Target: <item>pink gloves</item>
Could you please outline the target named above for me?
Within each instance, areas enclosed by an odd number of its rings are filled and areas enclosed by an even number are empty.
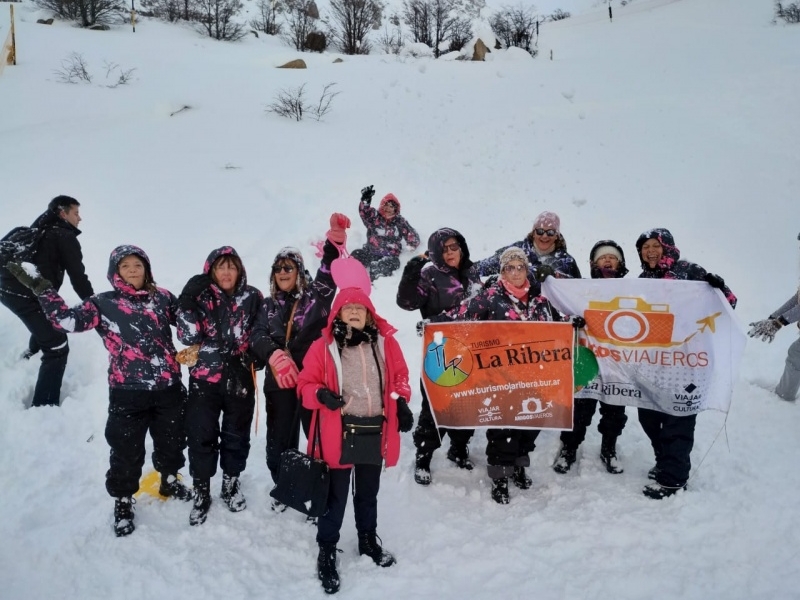
[[[268,361],[273,375],[278,385],[282,389],[290,389],[296,387],[297,382],[298,370],[294,362],[288,353],[283,350],[276,350],[270,357]]]
[[[332,243],[339,246],[343,245],[346,241],[347,235],[345,230],[350,227],[351,223],[349,218],[345,215],[341,213],[333,213],[330,218],[330,229],[326,235],[327,239]]]

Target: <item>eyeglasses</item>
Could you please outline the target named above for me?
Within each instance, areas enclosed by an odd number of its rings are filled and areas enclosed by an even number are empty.
[[[449,244],[445,244],[442,249],[446,252],[456,252],[460,250],[461,248],[460,244],[454,242],[454,243]]]
[[[286,273],[292,273],[295,269],[295,267],[290,265],[280,265],[276,266],[272,266],[272,273],[275,274],[279,273],[282,271]]]
[[[507,273],[520,272],[526,271],[527,267],[524,265],[514,265],[508,264],[503,267],[503,272]]]
[[[347,304],[342,307],[342,312],[365,312],[368,310],[365,306],[358,304]]]
[[[536,235],[544,236],[545,235],[552,237],[556,236],[559,233],[554,229],[548,229],[546,230],[541,228],[537,228],[533,230]]]

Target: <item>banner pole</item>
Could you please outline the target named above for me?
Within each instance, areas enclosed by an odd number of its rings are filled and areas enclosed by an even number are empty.
[[[10,28],[11,38],[11,46],[10,53],[8,59],[8,64],[16,65],[16,56],[15,37],[14,14],[14,4],[9,4],[10,12],[10,18],[11,24]]]

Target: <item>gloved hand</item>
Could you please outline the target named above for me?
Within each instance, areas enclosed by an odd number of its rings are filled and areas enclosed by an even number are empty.
[[[782,326],[782,323],[776,319],[766,319],[750,323],[751,328],[748,334],[751,337],[761,338],[761,340],[770,343],[774,340],[775,335]]]
[[[329,410],[339,410],[345,403],[341,395],[335,393],[328,389],[323,387],[318,389],[316,394],[318,401],[325,405]]]
[[[724,279],[717,275],[712,273],[707,273],[703,279],[712,287],[718,289],[723,289],[725,285]]]
[[[44,278],[34,269],[34,276],[28,272],[20,263],[8,262],[5,266],[8,271],[11,272],[20,283],[28,288],[37,296],[39,296],[49,289],[53,287],[52,283],[48,280]]]
[[[185,285],[178,298],[178,304],[181,309],[188,310],[194,310],[197,306],[197,299],[200,294],[212,284],[212,280],[210,276],[206,274],[200,274],[191,277]]]
[[[416,327],[417,336],[422,337],[424,333],[424,327],[431,321],[428,319],[424,319],[422,320],[417,322]]]
[[[404,275],[414,273],[419,274],[424,266],[429,262],[427,256],[423,255],[419,255],[413,257],[408,261],[404,270]]]
[[[398,429],[401,432],[408,432],[413,428],[414,422],[413,414],[411,410],[408,406],[407,401],[404,397],[401,396],[397,398],[397,407]]]
[[[571,322],[572,326],[576,329],[583,329],[586,325],[586,321],[582,316],[576,315],[571,318]]]
[[[268,361],[278,386],[282,389],[290,389],[296,387],[297,383],[297,379],[299,371],[296,365],[289,354],[283,350],[277,350],[270,355]]]
[[[341,245],[345,243],[347,238],[346,229],[350,227],[351,223],[349,218],[345,215],[341,213],[333,213],[330,218],[330,228],[326,235],[327,239],[331,241],[334,244]]]
[[[368,205],[370,205],[373,197],[375,194],[374,186],[372,185],[362,188],[361,193],[361,201],[364,202]]]
[[[554,276],[555,272],[553,268],[548,265],[541,264],[537,266],[535,270],[535,279],[540,283],[544,282],[548,276]]]

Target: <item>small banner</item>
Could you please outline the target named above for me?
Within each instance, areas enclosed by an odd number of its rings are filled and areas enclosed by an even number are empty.
[[[582,390],[578,397],[595,398],[614,405],[626,405],[651,409],[678,416],[695,414],[703,410],[712,409],[727,412],[746,338],[723,294],[704,282],[643,279],[557,279],[550,277],[543,284],[543,293],[562,313],[583,316],[586,322],[579,343],[591,349],[598,361],[599,375]]]
[[[422,379],[437,426],[452,428],[514,428],[571,430],[573,425],[573,327],[567,323],[506,321],[481,321],[473,322],[430,323],[424,328]]]

